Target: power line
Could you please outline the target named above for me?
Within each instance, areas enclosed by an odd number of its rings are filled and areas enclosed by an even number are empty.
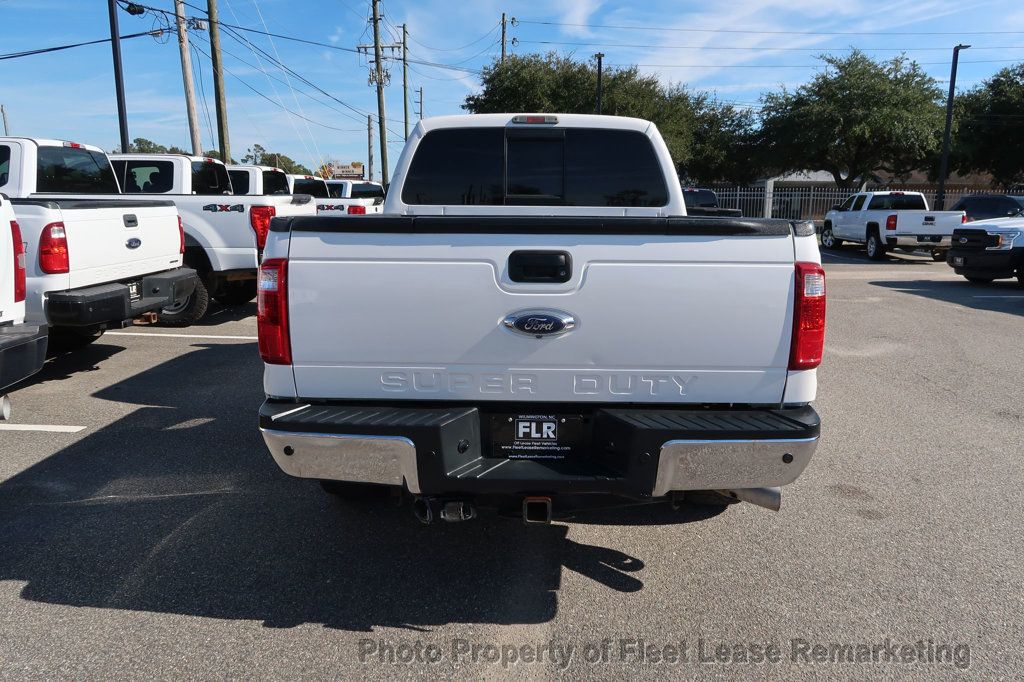
[[[946,46],[940,47],[902,47],[898,48],[848,47],[781,47],[717,46],[664,45],[654,46],[647,44],[629,44],[613,43],[546,41],[538,40],[521,40],[517,39],[516,44],[539,44],[606,48],[621,47],[625,48],[662,49],[715,51],[715,50],[748,51],[788,51],[811,52],[852,51],[888,51],[901,52],[924,51],[938,51],[947,52],[950,48]],[[971,46],[977,50],[993,50],[1024,49],[1024,46]]]
[[[677,68],[809,68],[813,69],[822,68],[829,68],[830,64],[708,64],[660,64],[619,63],[605,65],[607,66],[626,67]],[[1002,60],[982,60],[960,61],[960,64],[1005,63],[1019,63],[1021,59],[1004,59]],[[920,66],[939,65],[948,66],[950,62],[915,62]]]
[[[70,49],[78,47],[111,42],[111,38],[100,39],[71,44],[62,45],[4,54],[0,54],[0,60],[5,60],[59,51]],[[164,32],[161,30],[152,30],[119,36],[123,40],[145,36],[159,37]]]
[[[418,40],[410,33],[408,37],[414,42],[422,47],[432,51],[445,52],[456,52],[464,50],[475,45],[484,40],[497,31],[500,27],[500,23],[494,26],[487,32],[473,41],[462,46],[454,48],[441,48],[428,45]]]
[[[814,31],[768,30],[721,29],[663,27],[653,26],[593,24],[516,19],[516,23],[525,24],[631,30],[679,32],[698,33],[715,33],[769,35],[847,35],[870,36],[941,35],[959,36],[968,35],[995,35],[1024,34],[1024,30],[1014,31],[976,31],[964,30],[943,32],[939,31],[892,31],[888,32],[866,31]]]

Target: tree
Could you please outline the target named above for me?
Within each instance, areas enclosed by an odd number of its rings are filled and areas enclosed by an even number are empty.
[[[129,146],[129,153],[158,154],[168,153],[175,154],[189,154],[184,150],[175,146],[168,147],[154,142],[145,138],[135,138]]]
[[[247,154],[241,158],[241,163],[245,164],[264,165],[271,165],[291,174],[312,175],[313,173],[310,169],[298,163],[286,155],[268,151],[263,146],[255,144],[247,150]]]
[[[1003,69],[974,89],[958,97],[956,103],[957,131],[951,156],[952,166],[962,173],[983,172],[991,174],[997,184],[1006,189],[1024,183],[1024,117],[1024,63]]]
[[[739,167],[745,176],[751,172],[751,164],[735,164],[733,150],[740,142],[739,133],[747,133],[753,117],[721,104],[702,93],[692,93],[677,84],[665,86],[654,76],[642,75],[635,66],[626,68],[606,67],[603,74],[602,113],[651,120],[658,126],[673,158],[685,174],[705,180],[729,179]],[[596,62],[581,62],[555,53],[508,56],[504,62],[498,60],[483,69],[482,92],[466,97],[463,108],[473,113],[595,113],[597,77]]]
[[[228,164],[233,164],[238,162],[233,159],[228,161],[224,161],[219,150],[214,149],[202,152],[204,157],[214,158],[223,161]]]
[[[878,63],[857,49],[847,56],[821,55],[827,68],[792,93],[785,89],[763,96],[760,114],[760,145],[767,163],[774,171],[823,170],[831,173],[839,186],[846,187],[877,169],[900,175],[925,167],[940,145],[944,120],[942,91],[916,63],[902,56]]]

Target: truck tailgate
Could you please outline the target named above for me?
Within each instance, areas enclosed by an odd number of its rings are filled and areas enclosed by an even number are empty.
[[[177,267],[181,264],[178,212],[172,201],[71,200],[57,199],[65,227],[70,263],[70,289],[132,278]]]
[[[292,220],[288,269],[289,322],[296,389],[302,398],[488,400],[683,403],[781,402],[786,382],[793,314],[794,248],[788,221],[749,222],[707,219],[574,219],[535,217],[524,222],[470,217],[429,219],[367,216],[363,218],[307,218]],[[509,258],[518,251],[565,252],[572,261],[565,283],[514,281]],[[540,337],[507,328],[505,318],[526,311],[551,311],[572,317],[576,326],[566,333]]]
[[[898,211],[897,216],[897,225],[896,234],[902,235],[939,236],[947,237],[952,235],[953,230],[959,228],[962,223],[962,212],[938,211]]]

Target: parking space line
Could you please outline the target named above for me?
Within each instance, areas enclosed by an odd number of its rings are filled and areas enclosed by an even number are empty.
[[[105,333],[109,335],[124,336],[155,337],[180,338],[205,339],[251,340],[252,341],[258,340],[258,336],[224,335],[183,334],[179,333],[158,333],[136,332],[109,331]]]
[[[45,432],[68,433],[76,433],[85,429],[85,426],[53,425],[14,424],[4,424],[0,423],[0,431],[26,431]]]

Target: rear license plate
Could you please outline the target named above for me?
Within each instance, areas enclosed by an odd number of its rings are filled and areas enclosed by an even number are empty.
[[[141,282],[130,282],[126,285],[128,286],[129,296],[131,301],[137,301],[141,300]]]
[[[954,266],[961,267],[965,265],[965,257],[956,256],[952,258],[952,263]]]
[[[583,446],[583,418],[578,415],[505,414],[492,416],[490,433],[491,447],[491,456],[509,459],[563,459],[575,455]]]

